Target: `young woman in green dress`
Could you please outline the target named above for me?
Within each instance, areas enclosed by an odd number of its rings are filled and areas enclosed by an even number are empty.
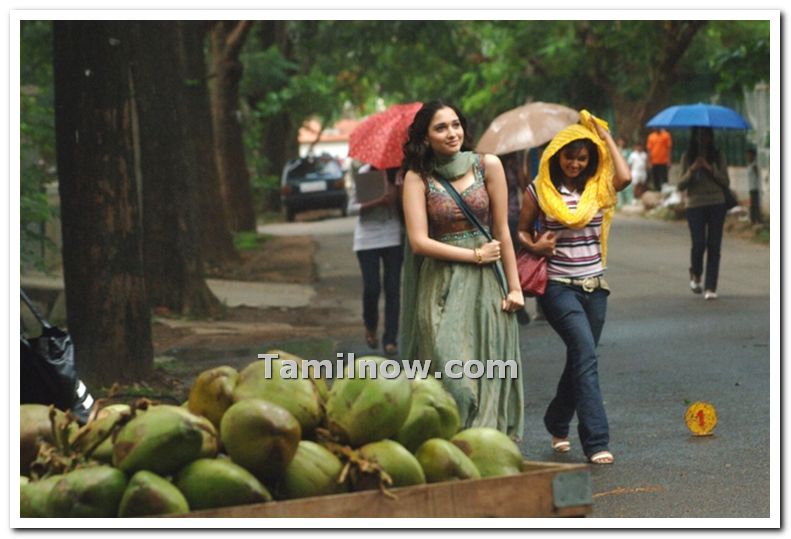
[[[404,146],[403,206],[408,239],[406,244],[402,333],[402,358],[406,360],[431,361],[432,373],[440,373],[442,382],[457,402],[463,427],[494,427],[518,439],[522,436],[524,403],[516,312],[524,307],[524,299],[517,274],[516,259],[508,227],[506,179],[500,159],[493,155],[480,155],[468,150],[465,118],[454,105],[437,100],[425,104],[416,114]],[[493,237],[491,242],[472,224],[437,179],[440,175],[446,178]],[[491,361],[508,362],[510,367],[481,376],[468,365],[473,362],[486,366]],[[449,362],[453,362],[458,378],[449,376]],[[492,271],[492,265],[497,265],[500,272]]]

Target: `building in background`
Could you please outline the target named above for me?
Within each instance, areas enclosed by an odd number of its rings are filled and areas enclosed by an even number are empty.
[[[317,120],[313,119],[305,122],[299,131],[298,136],[300,157],[306,157],[309,152],[318,155],[328,153],[346,163],[348,159],[348,147],[349,135],[360,122],[360,120],[352,119],[341,119],[332,126],[325,128],[317,142],[316,139],[322,126]]]

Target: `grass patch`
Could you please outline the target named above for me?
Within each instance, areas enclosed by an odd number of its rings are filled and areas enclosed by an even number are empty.
[[[770,231],[768,226],[757,229],[755,233],[754,239],[758,242],[764,244],[770,244]]]
[[[260,234],[253,232],[244,231],[235,233],[233,239],[234,247],[240,251],[246,251],[258,249],[269,240],[273,236],[266,234]]]

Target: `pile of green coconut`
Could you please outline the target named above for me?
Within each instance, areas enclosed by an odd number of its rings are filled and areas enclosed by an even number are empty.
[[[265,360],[255,361],[239,372],[225,365],[200,373],[190,390],[188,400],[181,407],[142,400],[129,404],[96,405],[88,422],[80,427],[71,415],[44,405],[21,405],[21,517],[138,517],[185,513],[215,508],[377,489],[389,496],[397,496],[397,487],[516,474],[522,470],[522,457],[516,444],[505,434],[493,428],[471,428],[460,431],[459,411],[453,398],[435,378],[409,380],[402,374],[395,378],[338,378],[328,390],[326,381],[314,375],[284,379],[279,372],[285,360],[301,365],[301,358],[277,350],[280,359],[271,360],[270,378],[265,377]],[[355,360],[386,361],[375,355]]]

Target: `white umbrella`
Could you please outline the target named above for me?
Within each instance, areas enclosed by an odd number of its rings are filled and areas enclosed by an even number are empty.
[[[539,146],[549,141],[561,130],[569,125],[577,123],[579,116],[578,111],[562,105],[542,102],[533,102],[510,110],[497,116],[491,123],[477,144],[476,151],[482,153],[490,153],[500,155]]]

